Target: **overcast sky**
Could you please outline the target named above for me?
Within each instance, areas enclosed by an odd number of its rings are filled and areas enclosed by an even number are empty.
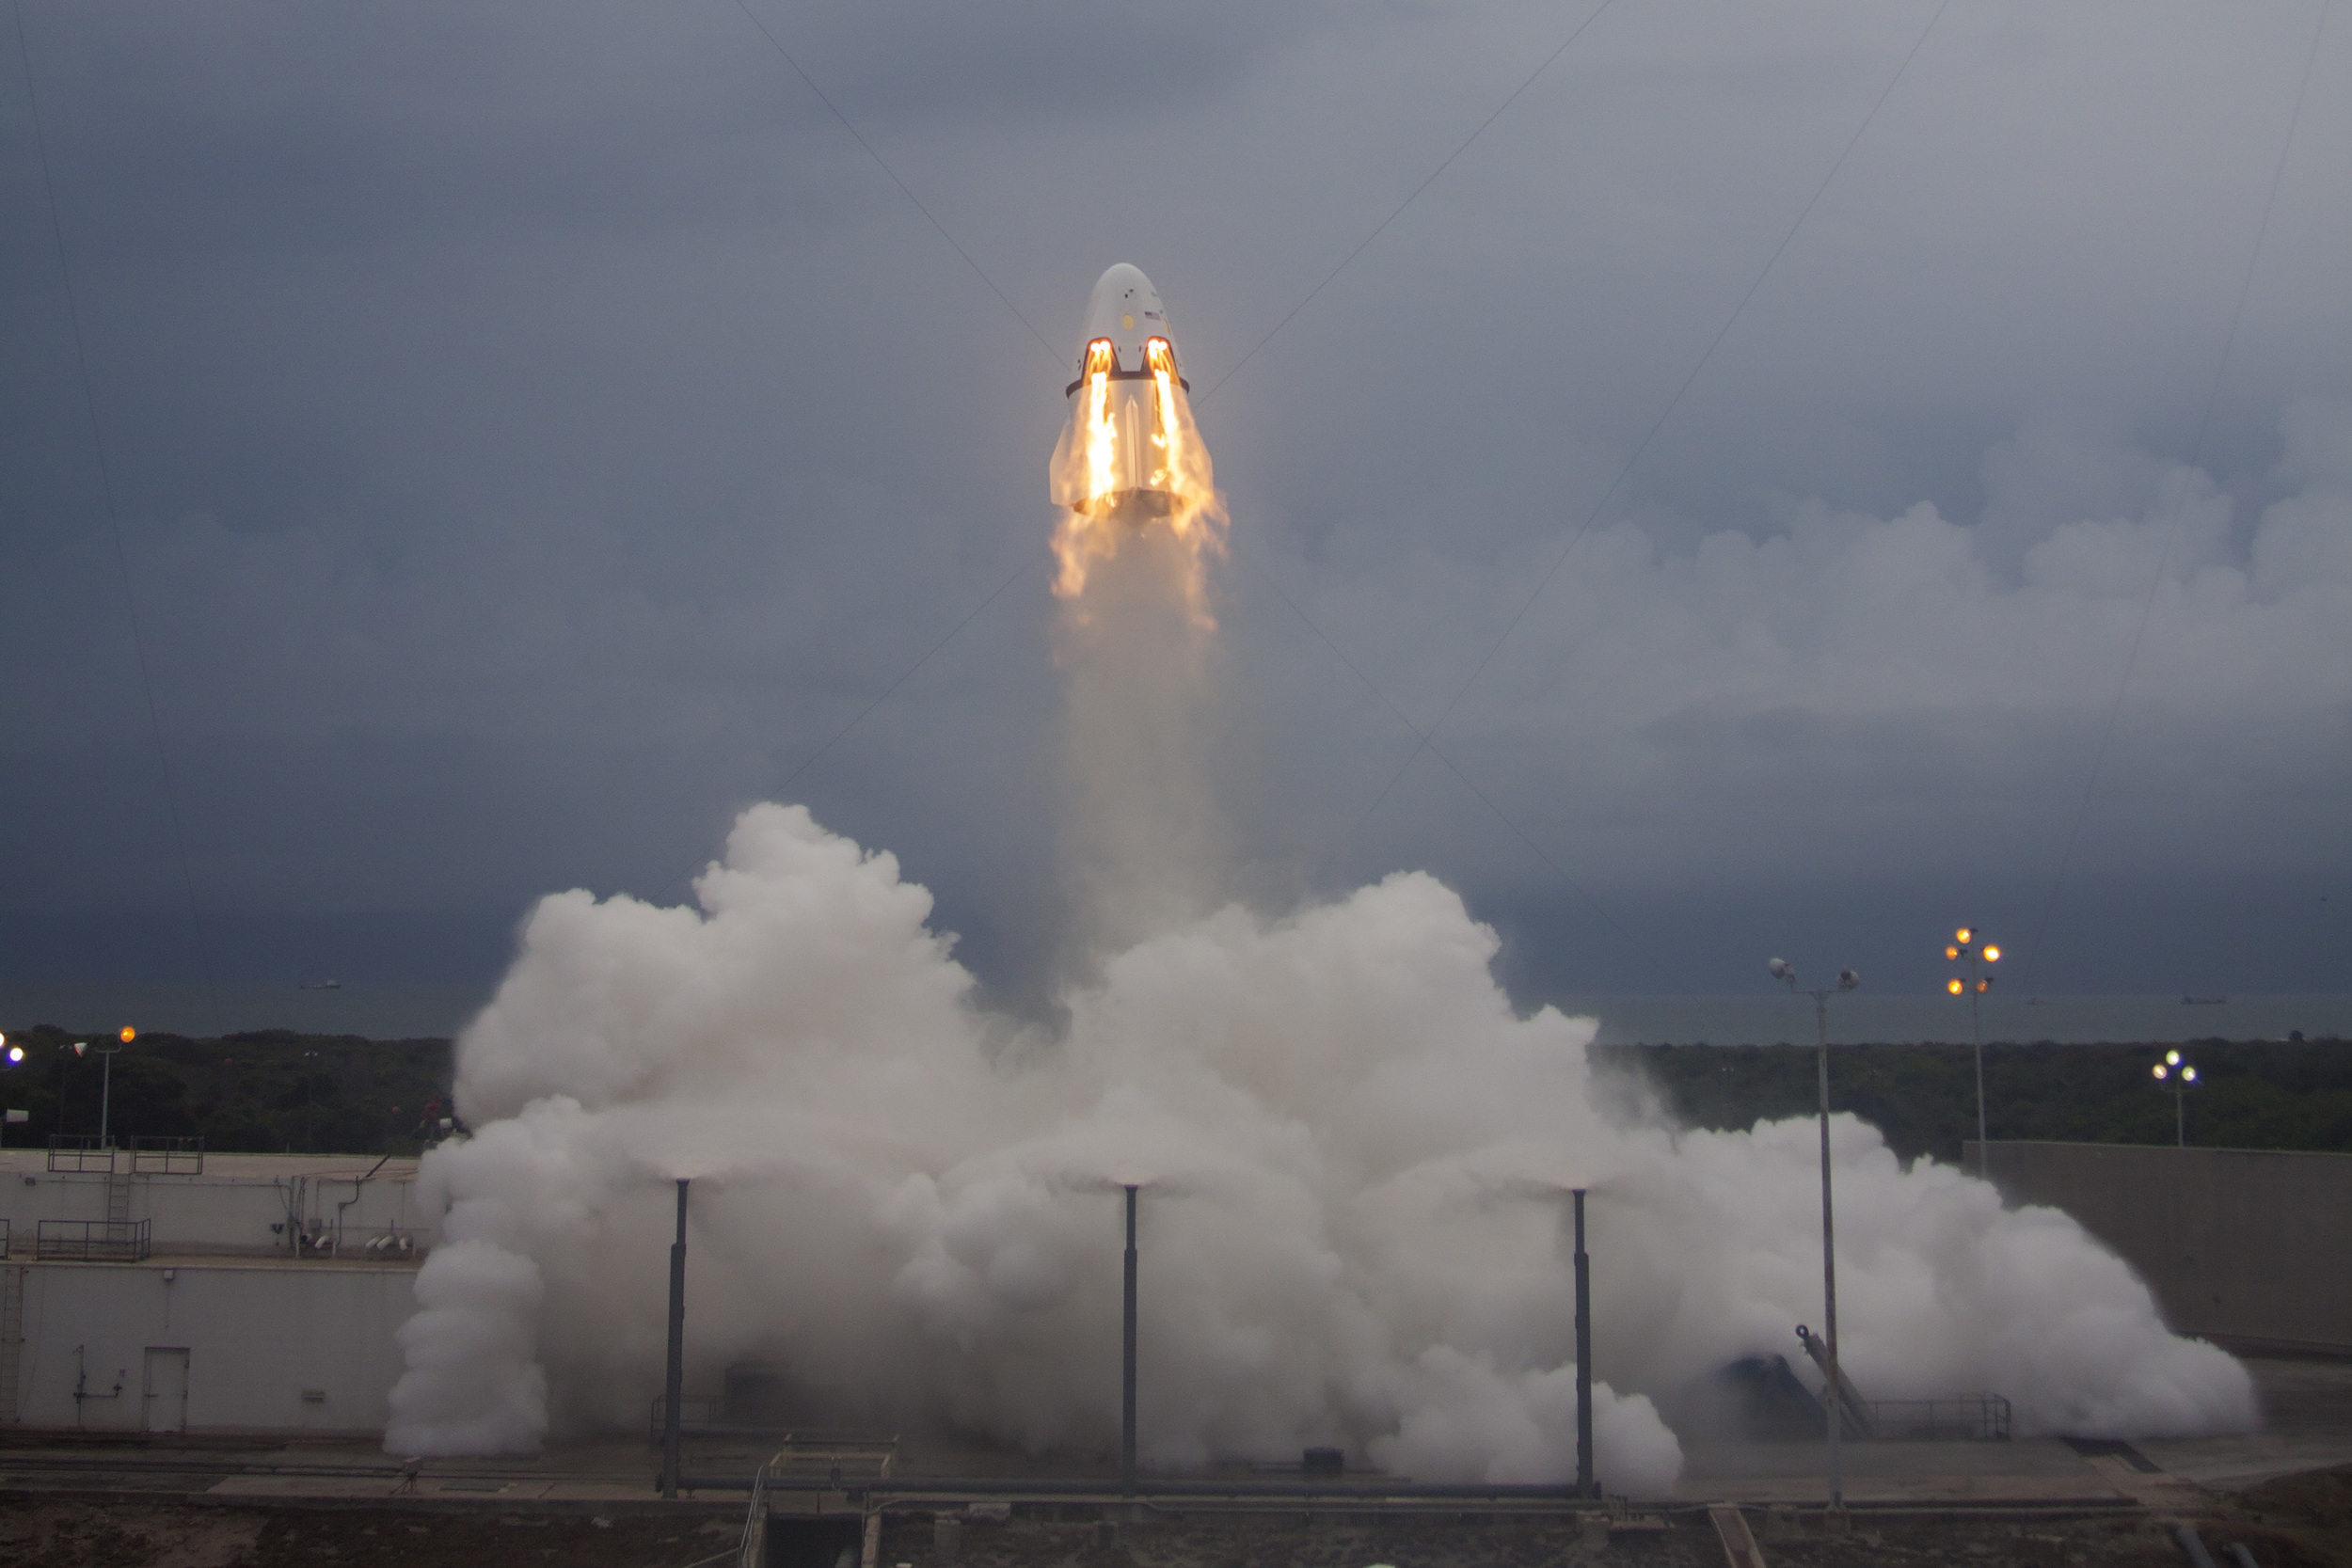
[[[948,643],[785,792],[933,888],[969,961],[1007,994],[1034,987],[1057,921],[1046,472],[1090,282],[1112,261],[1143,265],[1167,299],[1234,525],[1222,585],[1224,735],[1215,764],[1262,899],[1276,905],[1407,866],[1437,870],[1502,929],[1517,994],[1761,990],[1770,953],[1921,990],[1939,983],[1941,931],[1964,917],[2004,935],[2036,991],[2346,990],[2352,883],[2352,21],[2313,40],[2318,5],[1951,4],[1871,4],[1612,3],[1448,165],[1593,5],[751,5],[856,135],[734,4],[24,4],[0,64],[0,974],[169,979],[200,970],[190,890],[219,976],[469,982],[495,974],[533,896],[571,886],[675,899],[724,831],[953,631]],[[70,272],[118,531],[111,527],[66,296]],[[51,230],[27,80],[37,94],[67,268]]]

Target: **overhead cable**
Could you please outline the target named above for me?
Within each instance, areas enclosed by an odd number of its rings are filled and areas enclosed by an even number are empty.
[[[2047,932],[2077,845],[2169,564],[2193,478],[2202,461],[2204,449],[2284,174],[2332,1],[2322,0],[2260,219],[2194,437],[2189,463],[2173,496],[2155,570],[2138,615],[2114,698],[2104,720],[2097,747],[2036,927],[2034,941],[2024,955],[2026,965],[2038,965]]]
[[[208,942],[195,889],[183,816],[159,718],[144,635],[123,540],[102,422],[98,413],[76,292],[64,238],[20,0],[10,0],[48,214],[64,293],[87,424],[98,471],[103,507],[126,613],[150,734],[155,754],[197,954],[216,1034],[225,1033]]]

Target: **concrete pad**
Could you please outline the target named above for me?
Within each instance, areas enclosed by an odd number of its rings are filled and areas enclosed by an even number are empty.
[[[2352,1464],[2352,1361],[2296,1357],[2248,1357],[2243,1363],[2256,1383],[2265,1419],[2261,1433],[2207,1438],[2142,1440],[2134,1446],[2169,1474],[2213,1487],[2237,1491],[2287,1473]]]
[[[2114,1504],[2130,1497],[2114,1481],[2057,1439],[1994,1442],[1852,1443],[1843,1448],[1844,1495],[1851,1505],[1988,1504],[1993,1502]],[[1685,1472],[1675,1492],[1677,1500],[1820,1503],[1827,1495],[1827,1449],[1820,1443],[1755,1442],[1698,1445],[1686,1451]]]

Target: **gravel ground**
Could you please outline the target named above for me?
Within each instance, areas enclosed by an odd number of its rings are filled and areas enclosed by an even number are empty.
[[[687,1568],[728,1552],[740,1523],[733,1516],[453,1513],[407,1509],[266,1510],[19,1493],[0,1497],[0,1563],[40,1563],[45,1568],[290,1568],[326,1563],[337,1568],[534,1568],[541,1564],[608,1568]],[[1378,1519],[1291,1515],[1165,1517],[1110,1528],[1073,1510],[1063,1516],[956,1523],[951,1554],[935,1520],[922,1514],[890,1518],[882,1534],[880,1568],[1556,1568],[1622,1563],[1627,1568],[1719,1568],[1725,1557],[1705,1514],[1677,1514],[1661,1532],[1619,1535],[1604,1546],[1586,1543],[1573,1521],[1457,1515]],[[1850,1535],[1830,1538],[1804,1519],[1774,1523],[1760,1512],[1748,1515],[1772,1568],[1848,1568],[1891,1563],[1977,1568],[2013,1563],[2062,1568],[2186,1568],[2168,1521],[2147,1514],[2071,1519],[1860,1517]],[[2233,1497],[2217,1493],[2193,1522],[2224,1567],[2226,1544],[2242,1541],[2265,1568],[2352,1568],[2352,1467],[2284,1478]]]

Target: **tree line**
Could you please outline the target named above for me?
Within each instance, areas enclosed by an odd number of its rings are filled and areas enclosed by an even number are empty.
[[[144,1034],[114,1057],[107,1124],[118,1144],[135,1136],[198,1136],[218,1152],[410,1153],[430,1142],[450,1104],[452,1041],[439,1038],[388,1040],[265,1030],[209,1038]],[[2048,1043],[1986,1045],[1987,1124],[1992,1138],[2170,1145],[2174,1140],[2174,1096],[2149,1072],[2166,1048],[2133,1044],[2062,1045]],[[2207,1042],[2179,1048],[2200,1073],[2186,1099],[2187,1141],[2204,1147],[2352,1152],[2352,1045],[2345,1042]],[[1816,1054],[1809,1046],[1595,1046],[1596,1068],[1646,1086],[1684,1126],[1729,1130],[1816,1110]],[[1831,1048],[1832,1107],[1877,1124],[1899,1157],[1957,1161],[1976,1128],[1975,1075],[1969,1046],[1864,1044]],[[28,1112],[28,1121],[5,1128],[7,1144],[46,1148],[52,1133],[97,1134],[105,1069],[96,1050],[114,1038],[43,1026],[7,1033],[26,1057],[0,1073],[0,1105]]]
[[[117,1044],[112,1033],[80,1034],[45,1025],[8,1032],[8,1042],[24,1050],[24,1061],[0,1071],[0,1104],[29,1113],[27,1121],[4,1129],[8,1146],[47,1148],[53,1133],[93,1135],[100,1132],[103,1095],[107,1131],[119,1146],[135,1137],[202,1137],[207,1150],[224,1152],[414,1153],[422,1147],[438,1117],[448,1114],[453,1050],[448,1039],[372,1040],[357,1037],[260,1031],[202,1039],[169,1034],[142,1034],[112,1057],[111,1079],[98,1048]],[[78,1055],[72,1048],[77,1040],[89,1048]]]
[[[2150,1069],[2174,1048],[2199,1071],[2185,1097],[2186,1142],[2201,1147],[2352,1152],[2352,1045],[2343,1041],[2239,1042],[2206,1040],[2177,1047],[2133,1044],[1989,1043],[1984,1049],[1987,1133],[1993,1140],[2038,1140],[2171,1145],[2175,1140],[2175,1096]],[[1977,1136],[1975,1072],[1969,1045],[1865,1045],[1830,1048],[1831,1105],[1879,1125],[1897,1155],[1960,1162],[1962,1141]],[[1818,1106],[1817,1054],[1811,1046],[1629,1046],[1593,1047],[1595,1063],[1640,1069],[1674,1116],[1687,1126],[1742,1130],[1757,1120],[1814,1114]]]

